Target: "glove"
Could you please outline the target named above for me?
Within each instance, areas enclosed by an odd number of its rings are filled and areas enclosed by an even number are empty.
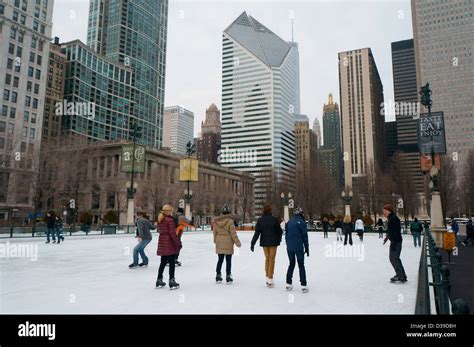
[[[251,245],[250,249],[253,253],[254,251],[254,245]]]
[[[308,247],[305,251],[306,254],[309,258],[309,249]]]

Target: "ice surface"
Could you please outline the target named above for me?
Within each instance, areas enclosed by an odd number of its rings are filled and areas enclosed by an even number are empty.
[[[329,239],[324,239],[322,233],[310,233],[310,257],[305,257],[309,293],[303,294],[300,290],[298,268],[293,276],[294,292],[285,292],[285,278],[288,262],[284,241],[278,249],[275,270],[275,288],[267,288],[265,284],[264,257],[262,249],[256,245],[254,254],[249,250],[252,232],[238,232],[243,247],[233,256],[233,269],[234,285],[214,284],[216,260],[211,232],[188,232],[183,237],[183,247],[180,258],[184,266],[176,268],[176,280],[181,286],[180,290],[155,289],[155,284],[159,259],[156,255],[157,234],[153,234],[154,239],[145,250],[151,262],[148,268],[131,270],[127,267],[132,261],[131,251],[136,243],[133,235],[70,237],[62,244],[45,244],[43,239],[0,239],[0,245],[4,251],[0,258],[0,313],[61,313],[66,314],[91,313],[268,313],[341,314],[345,313],[362,314],[414,314],[420,248],[414,248],[411,236],[405,236],[401,258],[408,277],[408,283],[390,283],[389,279],[394,273],[388,258],[389,244],[383,245],[377,234],[364,235],[363,249],[355,234],[352,256],[341,253],[341,248],[335,248],[336,234],[330,233]],[[21,245],[36,248],[38,259],[12,256],[12,249]],[[165,271],[165,282],[168,282],[168,267]],[[10,250],[6,258],[6,241]]]

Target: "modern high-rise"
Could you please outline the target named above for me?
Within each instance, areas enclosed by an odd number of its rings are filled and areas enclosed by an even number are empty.
[[[268,173],[273,172],[280,181],[294,186],[294,177],[296,161],[294,127],[295,118],[294,105],[300,104],[297,99],[296,56],[296,46],[285,41],[244,11],[223,33],[222,78],[222,135],[221,162],[223,166],[251,173],[256,176],[255,193],[255,207],[259,213],[269,191],[272,191],[272,180],[268,180]]]
[[[320,162],[333,177],[337,177],[338,185],[342,187],[343,185],[343,161],[341,137],[341,121],[340,117],[339,106],[337,102],[334,102],[332,94],[329,94],[328,99],[328,103],[323,106],[323,126],[324,146],[321,147],[319,152]]]
[[[399,41],[391,43],[394,93],[397,142],[397,150],[400,154],[398,158],[401,162],[400,164],[408,173],[418,193],[424,193],[424,176],[421,171],[420,164],[420,158],[417,135],[416,122],[420,108],[417,80],[415,53],[413,39]]]
[[[72,70],[68,68],[68,77],[77,76],[81,79],[90,79],[90,69],[103,76],[102,83],[108,78],[120,83],[114,87],[101,84],[92,77],[83,90],[74,90],[73,94],[84,100],[95,99],[107,112],[104,119],[95,120],[88,116],[79,116],[78,127],[75,127],[73,120],[67,120],[68,130],[85,136],[92,140],[107,140],[107,132],[113,138],[129,138],[133,124],[137,124],[141,129],[141,136],[136,140],[140,143],[156,148],[161,147],[164,106],[165,73],[168,5],[168,0],[143,1],[139,0],[90,0],[87,44],[90,50],[84,49],[86,60],[82,63],[89,67],[85,70]],[[108,72],[97,62],[107,60]],[[115,115],[128,109],[125,118]],[[78,57],[72,56],[68,59],[74,60]],[[102,91],[98,94],[94,94],[98,90]]]
[[[295,122],[296,155],[297,160],[296,164],[297,174],[297,178],[300,180],[299,184],[303,184],[308,180],[312,179],[311,176],[317,164],[317,135],[310,129],[308,116],[302,115],[297,115]]]
[[[397,122],[395,121],[385,122],[385,151],[387,159],[390,160],[393,156],[398,150],[397,124]]]
[[[10,220],[14,218],[23,218],[25,209],[31,209],[35,187],[35,182],[38,171],[45,96],[48,71],[49,56],[54,0],[10,0],[0,2],[0,89],[2,94],[0,101],[0,220]]]
[[[317,117],[316,117],[313,122],[313,127],[312,129],[315,134],[316,134],[317,138],[317,143],[318,149],[322,144],[322,135],[320,123]]]
[[[163,126],[163,147],[169,148],[171,152],[181,155],[186,155],[186,145],[190,140],[192,144],[194,140],[194,113],[180,106],[165,107]]]
[[[221,145],[221,129],[220,112],[216,105],[213,102],[206,110],[205,120],[201,124],[201,129],[200,138],[196,142],[196,154],[198,159],[211,163],[218,164],[219,162],[219,156]]]
[[[443,111],[446,134],[447,153],[452,159],[460,175],[467,157],[468,150],[474,148],[474,13],[474,4],[473,0],[441,1],[433,0],[415,1],[411,0],[411,4],[418,87],[429,83],[432,91],[432,112]]]
[[[384,149],[384,129],[385,117],[381,111],[383,104],[383,87],[372,52],[370,48],[365,48],[339,53],[339,79],[342,125],[343,156],[348,158],[344,162],[344,186],[360,188],[371,161],[380,166],[385,158]]]

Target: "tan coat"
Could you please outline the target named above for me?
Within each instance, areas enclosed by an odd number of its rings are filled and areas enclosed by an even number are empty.
[[[231,215],[221,215],[215,219],[215,224],[213,232],[214,236],[214,242],[216,246],[216,254],[225,254],[232,255],[234,252],[234,244],[241,248],[241,244],[236,232],[236,229]]]

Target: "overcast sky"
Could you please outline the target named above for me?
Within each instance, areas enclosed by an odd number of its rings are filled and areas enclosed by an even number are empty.
[[[168,36],[165,95],[165,106],[181,105],[195,113],[195,135],[200,129],[200,124],[205,115],[205,109],[213,102],[221,109],[221,43],[223,30],[235,20],[244,10],[286,41],[291,40],[291,16],[294,16],[294,40],[299,43],[300,69],[301,113],[307,114],[312,124],[315,117],[319,118],[321,124],[322,108],[327,99],[328,93],[332,93],[339,104],[337,52],[368,47],[372,49],[384,88],[385,101],[393,100],[393,89],[391,55],[391,42],[412,38],[410,0],[386,1],[382,0],[366,1],[359,0],[327,1],[314,0],[294,1],[249,0],[231,1],[169,0]],[[59,36],[62,42],[78,39],[86,41],[89,0],[55,0],[53,20],[53,36]],[[395,120],[390,115],[387,120]]]

